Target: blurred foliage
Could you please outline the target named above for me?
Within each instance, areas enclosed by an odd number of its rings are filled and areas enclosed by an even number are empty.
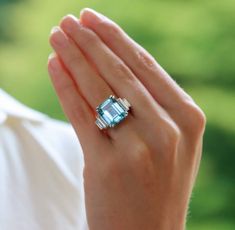
[[[63,15],[72,13],[78,16],[82,7],[91,7],[103,13],[117,22],[138,42],[147,49],[183,88],[192,95],[195,100],[203,109],[207,116],[208,123],[205,135],[203,157],[198,179],[192,197],[188,219],[188,229],[194,230],[198,229],[203,230],[217,229],[228,230],[235,229],[235,205],[233,199],[235,195],[235,118],[235,28],[235,0],[205,0],[159,0],[131,1],[121,0],[117,1],[101,0],[94,1],[90,0],[85,1],[27,0],[0,0],[0,86],[8,92],[26,104],[56,118],[65,119],[48,77],[46,65],[48,55],[51,51],[48,42],[48,38],[51,27],[57,24]]]

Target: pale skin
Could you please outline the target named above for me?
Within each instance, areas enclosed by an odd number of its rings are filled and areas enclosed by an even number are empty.
[[[85,165],[83,173],[84,181],[85,199],[87,218],[90,230],[181,230],[185,228],[189,201],[198,171],[202,149],[202,140],[206,121],[204,113],[188,94],[179,87],[150,54],[134,41],[114,22],[102,15],[90,9],[83,9],[79,19],[71,15],[64,17],[58,26],[53,28],[50,38],[50,43],[54,50],[54,54],[49,56],[48,68],[54,88],[64,111],[72,125],[79,139],[83,149]],[[96,107],[110,95],[114,95],[128,100],[132,106],[128,117],[115,127],[102,131],[95,125]]]

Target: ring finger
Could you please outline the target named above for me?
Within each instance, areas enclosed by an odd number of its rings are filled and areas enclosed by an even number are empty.
[[[111,87],[113,91],[120,95],[127,98],[127,100],[133,105],[132,112],[133,116],[138,120],[144,121],[145,120],[152,120],[158,123],[158,125],[162,124],[166,119],[170,119],[169,115],[166,112],[153,98],[149,92],[122,60],[111,51],[94,32],[89,29],[82,26],[78,19],[73,16],[69,15],[63,19],[60,25],[63,30],[78,46],[86,56],[89,60],[96,68],[100,75],[107,83]]]
[[[55,27],[52,32],[52,34],[50,38],[50,42],[55,51],[61,59],[66,69],[70,74],[76,83],[80,92],[93,110],[95,113],[94,109],[110,95],[116,95],[113,91],[108,85],[98,74],[91,66],[87,61],[85,57],[76,45],[59,27]],[[126,126],[120,125],[118,132],[116,131],[107,130],[108,135],[113,139],[117,139],[116,133],[122,136],[124,131],[126,136],[127,135],[131,136],[131,130],[130,125]],[[130,113],[128,119],[132,119]]]

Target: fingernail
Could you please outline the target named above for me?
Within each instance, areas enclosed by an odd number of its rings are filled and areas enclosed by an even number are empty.
[[[55,53],[51,53],[48,58],[48,62],[49,70],[50,73],[56,73],[58,71],[58,67],[59,63],[57,57],[56,59],[56,55]]]
[[[50,60],[56,57],[56,54],[55,53],[51,53],[48,57],[48,60]]]
[[[77,24],[75,25],[77,25],[79,21],[78,18],[77,18],[73,15],[71,14],[66,15],[65,17],[63,17],[61,26],[63,26],[61,27],[67,31],[65,32],[69,32],[69,33],[73,32],[75,23]]]
[[[98,22],[108,20],[108,18],[92,9],[88,8],[83,8],[85,9],[82,9],[80,13],[80,17],[86,17],[86,20],[89,20],[91,22]]]
[[[66,47],[67,43],[67,42],[66,38],[64,34],[60,28],[61,27],[55,26],[57,27],[53,27],[51,31],[52,36],[53,34],[52,39],[52,43],[57,46],[62,47]]]
[[[78,18],[72,14],[69,14],[67,15],[63,18],[67,18],[68,17],[74,20],[74,21],[78,21]]]
[[[58,26],[54,26],[51,30],[50,34],[51,33],[52,34],[58,32],[60,30]]]

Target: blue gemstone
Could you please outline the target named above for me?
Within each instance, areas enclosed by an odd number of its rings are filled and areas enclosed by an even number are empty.
[[[115,98],[109,98],[106,100],[100,105],[99,106],[97,110],[99,114],[108,125],[109,127],[114,126],[117,124],[127,116],[127,112],[122,108]]]

